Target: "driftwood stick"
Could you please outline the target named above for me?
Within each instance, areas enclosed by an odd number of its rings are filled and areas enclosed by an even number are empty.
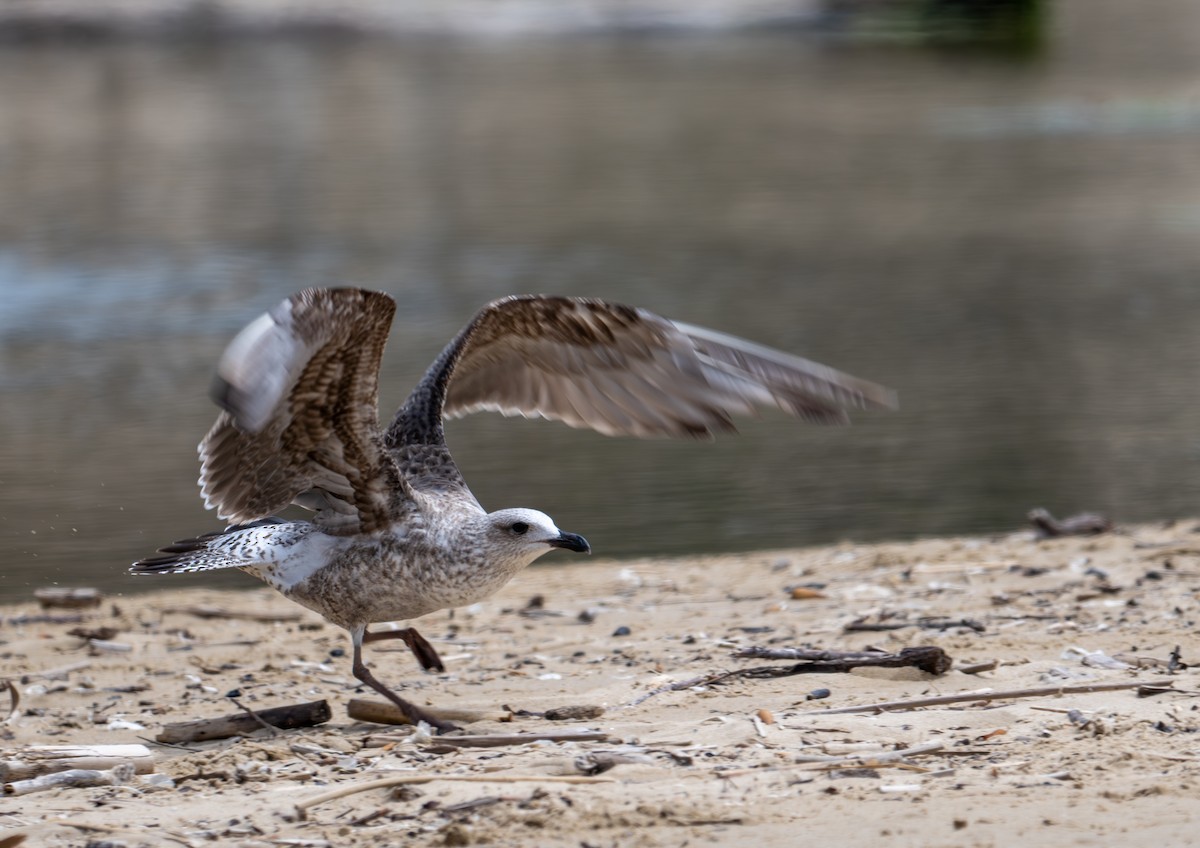
[[[99,745],[36,745],[22,747],[6,755],[6,759],[0,761],[0,780],[8,782],[71,769],[96,770],[107,770],[122,764],[130,764],[137,773],[149,773],[154,770],[155,762],[152,752],[143,744],[103,744]]]
[[[459,747],[495,747],[524,744],[533,741],[554,741],[558,742],[577,741],[605,741],[609,738],[607,734],[587,731],[574,732],[515,734],[508,735],[441,736],[424,743],[424,747],[445,745]],[[362,742],[363,748],[376,748],[408,743],[412,737],[407,734],[380,733],[368,735]]]
[[[215,606],[199,604],[195,605],[171,606],[160,608],[162,613],[175,613],[186,614],[206,619],[236,619],[263,622],[287,622],[299,620],[303,615],[297,611],[285,611],[279,612],[251,610],[230,610]]]
[[[7,796],[17,796],[64,787],[81,788],[128,783],[134,776],[134,765],[125,763],[106,771],[75,769],[47,774],[26,780],[3,783],[3,793]]]
[[[56,608],[77,609],[99,606],[104,596],[95,588],[80,588],[46,587],[35,590],[34,595],[42,609]]]
[[[0,626],[23,626],[31,624],[57,624],[82,623],[84,619],[83,613],[69,613],[65,614],[37,614],[0,617]]]
[[[797,649],[770,649],[758,647],[748,647],[735,652],[734,656],[740,658],[781,658],[802,660],[798,664],[789,668],[774,668],[748,669],[737,672],[737,676],[764,677],[775,677],[806,673],[848,672],[858,667],[914,667],[934,675],[941,675],[950,669],[953,661],[939,646],[916,646],[902,649],[898,654],[878,651],[855,652],[839,651],[813,651]]]
[[[381,788],[409,784],[421,784],[436,781],[507,783],[531,782],[540,783],[581,784],[606,783],[615,781],[611,778],[575,776],[504,775],[400,775],[347,786],[318,795],[296,804],[297,817],[301,820],[306,820],[307,810],[314,806],[349,795]]]
[[[1148,687],[1170,687],[1174,681],[1168,680],[1115,682],[1062,686],[1051,686],[1022,689],[967,693],[897,701],[881,702],[856,706],[809,711],[804,715],[824,715],[882,711],[894,709],[905,709],[968,702],[989,702],[995,700],[1040,697],[1053,697],[1070,694],[1082,694]]]
[[[914,621],[873,623],[860,619],[846,624],[843,628],[843,632],[883,632],[913,627],[928,629],[944,630],[960,627],[965,628],[978,632],[986,632],[986,626],[977,620],[968,618],[956,619],[929,617],[923,617]]]
[[[609,738],[607,733],[582,731],[572,732],[547,732],[543,733],[448,736],[438,736],[434,744],[458,747],[499,747],[525,744],[538,741],[566,742],[571,741],[604,741]]]
[[[394,704],[364,699],[351,699],[347,706],[347,712],[350,718],[361,721],[394,725],[411,724],[408,718]],[[425,712],[440,720],[448,722],[463,722],[467,723],[490,720],[503,722],[512,721],[512,712],[498,710],[484,711],[449,708],[433,708],[425,707]]]
[[[155,737],[155,741],[165,743],[193,742],[226,738],[252,732],[262,727],[259,719],[274,728],[289,729],[315,726],[331,719],[331,710],[326,700],[317,701],[255,711],[254,716],[239,713],[213,718],[164,725],[162,731]]]

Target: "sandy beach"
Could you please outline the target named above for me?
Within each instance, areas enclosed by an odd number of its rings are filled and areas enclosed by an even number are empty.
[[[400,641],[367,646],[376,675],[419,703],[481,712],[456,735],[493,737],[494,747],[462,747],[411,728],[357,721],[346,716],[349,700],[374,696],[354,685],[345,634],[268,590],[212,592],[201,576],[162,578],[162,592],[108,598],[91,611],[42,610],[35,602],[0,608],[0,670],[20,699],[15,712],[1,694],[4,761],[28,746],[144,744],[153,762],[124,785],[52,790],[0,798],[0,845],[72,846],[463,845],[617,846],[817,844],[923,846],[1194,844],[1194,798],[1200,763],[1194,655],[1200,546],[1195,520],[1039,541],[1023,530],[998,538],[954,538],[675,560],[552,562],[527,570],[488,603],[416,622],[447,663],[446,673],[423,673]],[[171,746],[152,741],[169,724],[238,713],[230,695],[249,711],[325,699],[333,717],[319,726]],[[940,677],[909,667],[782,675],[747,669],[793,670],[794,660],[734,657],[748,648],[893,651],[933,645],[952,657],[953,668]],[[823,711],[965,694],[953,703],[836,713]],[[590,733],[603,739],[523,742],[495,736]],[[592,707],[591,717],[552,721],[541,714],[561,707]],[[207,618],[194,614],[204,604],[233,617]],[[1021,697],[1022,691],[1050,687],[1064,693]],[[1178,691],[1138,689],[1155,680]]]

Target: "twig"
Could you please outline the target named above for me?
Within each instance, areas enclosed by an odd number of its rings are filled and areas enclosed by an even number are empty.
[[[1055,696],[1122,690],[1144,687],[1170,687],[1174,681],[1169,680],[1135,681],[1087,684],[1068,686],[1052,686],[990,692],[976,692],[897,701],[881,702],[857,706],[808,711],[804,715],[823,715],[865,712],[876,712],[894,709],[904,709],[967,702],[989,702],[995,700]]]
[[[9,695],[11,703],[10,711],[4,720],[0,724],[7,724],[13,721],[19,714],[20,693],[15,683],[10,679],[5,679],[3,684]]]
[[[314,806],[349,795],[386,787],[409,784],[420,784],[437,781],[515,783],[524,782],[579,784],[606,783],[615,782],[612,778],[575,776],[488,775],[400,775],[344,787],[307,799],[296,804],[296,816],[301,820],[307,819],[307,810]]]
[[[937,676],[949,670],[953,660],[941,649],[935,646],[921,646],[904,649],[896,654],[876,651],[858,652],[814,651],[799,649],[770,649],[758,647],[749,647],[738,651],[733,656],[739,658],[778,658],[807,660],[790,667],[759,667],[716,673],[662,686],[640,696],[626,705],[626,709],[636,706],[648,699],[664,692],[715,684],[740,677],[753,678],[772,678],[807,673],[847,672],[861,666],[892,667],[915,667]]]
[[[247,715],[251,717],[260,727],[267,730],[272,737],[277,735],[278,729],[263,719],[258,713],[242,704],[237,698],[229,697],[230,701]]]
[[[147,743],[172,748],[191,753],[195,753],[196,749],[173,743],[160,741],[141,736],[135,737]]]

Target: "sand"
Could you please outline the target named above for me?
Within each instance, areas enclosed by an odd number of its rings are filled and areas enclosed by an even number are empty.
[[[447,673],[422,673],[399,641],[367,647],[376,674],[419,703],[490,711],[600,705],[600,717],[561,722],[524,714],[473,722],[462,731],[473,735],[601,731],[608,739],[458,749],[411,729],[353,721],[345,706],[357,693],[344,633],[266,589],[224,593],[206,590],[203,575],[162,577],[164,592],[109,598],[80,624],[15,620],[43,614],[34,602],[0,609],[0,671],[20,692],[19,710],[0,729],[6,758],[23,745],[133,743],[152,739],[169,723],[236,713],[227,692],[252,710],[326,698],[334,717],[317,727],[171,747],[151,743],[156,774],[119,786],[59,789],[0,800],[0,842],[22,833],[35,846],[284,845],[792,846],[809,844],[927,846],[1193,844],[1200,786],[1200,686],[1193,671],[1166,667],[1177,644],[1184,663],[1195,656],[1200,553],[1196,521],[1183,521],[1095,536],[1035,541],[1031,533],[673,560],[558,562],[533,567],[485,605],[429,616],[416,623],[443,655]],[[897,650],[936,645],[953,657],[955,668],[938,678],[910,668],[729,679],[708,685],[668,687],[723,671],[793,663],[732,656],[745,647]],[[1139,697],[1137,690],[973,701],[880,713],[821,714],[826,709],[938,695],[1169,678],[1178,692]],[[236,611],[300,613],[298,620],[278,622],[202,618],[172,609],[199,603]],[[426,781],[362,791],[314,804],[301,819],[296,805],[334,790],[397,775]],[[97,650],[70,629],[114,627],[111,640],[129,651]],[[846,632],[858,620],[908,625],[891,631]],[[926,752],[873,763],[871,757],[916,745]],[[88,664],[56,680],[38,673],[79,662]],[[994,670],[966,674],[959,668],[992,661]],[[591,778],[582,772],[615,760],[617,764]],[[867,763],[815,761],[857,755]]]

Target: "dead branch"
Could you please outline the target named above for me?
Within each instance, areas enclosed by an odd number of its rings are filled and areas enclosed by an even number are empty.
[[[824,715],[882,711],[969,702],[989,702],[995,700],[1040,697],[1054,697],[1070,694],[1084,694],[1147,687],[1170,687],[1174,681],[1168,680],[1111,682],[1068,686],[1051,686],[1012,690],[976,692],[897,701],[881,702],[857,706],[808,711],[804,715]]]
[[[317,701],[255,711],[254,717],[239,713],[213,718],[164,725],[162,731],[155,737],[155,741],[165,743],[194,742],[225,738],[250,733],[261,728],[260,720],[275,728],[286,729],[315,726],[330,720],[332,712],[326,700]]]

